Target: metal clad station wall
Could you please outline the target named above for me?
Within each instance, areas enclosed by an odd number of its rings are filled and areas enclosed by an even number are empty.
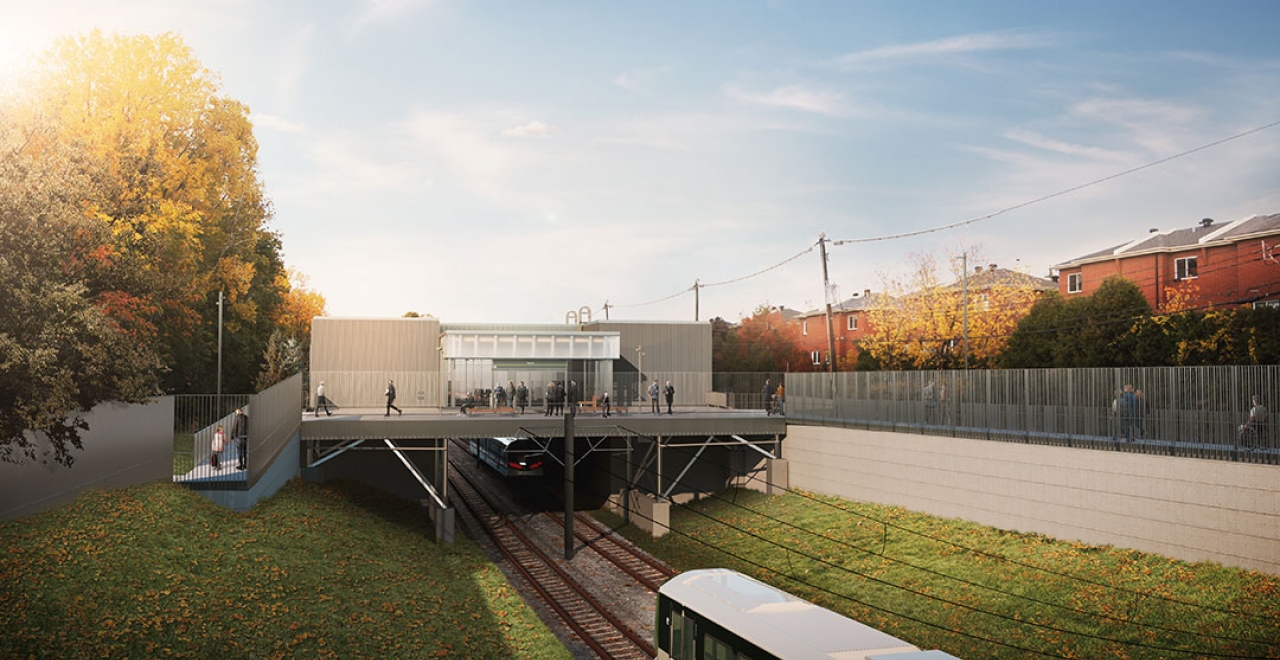
[[[394,379],[397,386],[397,405],[437,405],[442,399],[441,357],[439,348],[440,322],[435,318],[363,319],[317,317],[312,320],[311,375],[312,391],[309,395],[314,406],[314,386],[326,382],[326,397],[341,407],[378,407],[386,404],[384,393],[388,379]]]
[[[656,379],[663,386],[669,379],[676,390],[675,402],[679,405],[701,405],[712,388],[711,376],[712,360],[711,326],[709,322],[642,322],[607,321],[584,324],[584,331],[614,331],[620,334],[620,361],[614,369],[614,377],[620,386],[627,386],[636,376],[637,369],[643,368],[642,378],[645,385]],[[637,354],[637,347],[642,347],[643,358]]]

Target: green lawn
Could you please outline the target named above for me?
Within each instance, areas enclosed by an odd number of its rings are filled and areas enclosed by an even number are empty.
[[[179,486],[161,484],[86,494],[72,504],[44,514],[0,524],[0,658],[50,658],[336,658],[467,657],[569,658],[568,654],[476,545],[461,536],[454,546],[434,543],[431,524],[418,508],[359,485],[347,483],[309,484],[296,480],[248,513],[230,512]]]
[[[961,521],[936,518],[903,510],[799,493],[772,497],[738,490],[672,509],[673,533],[656,540],[628,525],[622,532],[681,570],[717,566],[735,568],[926,648],[938,648],[965,659],[1082,658],[1164,659],[1169,658],[1280,658],[1280,577],[1207,563],[1189,563],[1140,552],[1059,541],[1039,535],[1010,533]],[[621,520],[603,513],[597,515],[616,526]]]

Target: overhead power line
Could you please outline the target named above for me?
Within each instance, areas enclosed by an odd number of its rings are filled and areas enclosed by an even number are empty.
[[[1272,128],[1280,125],[1280,120],[1268,124],[1138,166],[1091,181],[1001,209],[992,213],[959,222],[915,231],[868,238],[833,240],[832,245],[840,245],[892,240],[911,237],[943,231],[973,224],[994,218],[1007,213],[1062,196],[1159,165],[1238,139]]]

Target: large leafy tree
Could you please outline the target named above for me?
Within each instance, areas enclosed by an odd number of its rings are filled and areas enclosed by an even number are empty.
[[[278,319],[287,288],[278,238],[265,227],[271,211],[257,175],[256,146],[246,106],[220,94],[218,83],[177,35],[109,36],[96,32],[59,41],[43,60],[30,87],[28,113],[49,118],[56,131],[46,139],[27,146],[36,157],[62,145],[87,155],[96,185],[83,200],[86,213],[106,230],[101,258],[85,280],[88,291],[113,318],[152,335],[165,365],[164,384],[168,391],[211,391],[216,357],[217,292],[224,293],[224,390],[248,391],[259,370],[266,345]]]
[[[1033,307],[1030,313],[1019,322],[1000,361],[1001,366],[1013,368],[1054,367],[1110,367],[1137,366],[1160,362],[1154,356],[1160,350],[1151,344],[1152,338],[1143,339],[1140,330],[1150,320],[1152,309],[1139,288],[1126,278],[1115,276],[1106,279],[1093,295],[1063,300],[1060,294],[1050,294]]]
[[[70,449],[82,447],[78,431],[88,428],[82,413],[105,401],[138,402],[158,391],[159,360],[150,349],[148,327],[132,319],[132,303],[126,294],[91,295],[88,278],[109,258],[107,227],[83,215],[82,202],[95,194],[85,155],[63,146],[45,148],[37,159],[26,148],[34,142],[51,139],[54,129],[36,124],[19,125],[10,114],[0,111],[0,282],[0,380],[0,461],[43,460],[69,465],[75,460]],[[48,439],[47,449],[36,442],[37,436]]]
[[[967,283],[961,260],[953,259],[951,276],[945,284],[937,262],[930,254],[913,256],[913,268],[906,279],[885,281],[883,294],[876,297],[867,312],[868,332],[861,346],[868,357],[863,362],[887,369],[957,369],[965,366],[967,342],[968,366],[978,368],[990,367],[1005,349],[1006,342],[1016,326],[1043,294],[1027,277],[1008,271],[991,270]]]
[[[717,372],[777,372],[796,371],[809,366],[810,360],[800,344],[799,328],[796,324],[786,322],[777,311],[766,305],[760,305],[753,314],[734,326],[719,318],[712,320],[713,352],[713,369]]]

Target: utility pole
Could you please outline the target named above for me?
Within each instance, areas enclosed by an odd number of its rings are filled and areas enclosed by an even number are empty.
[[[638,357],[637,389],[636,392],[639,399],[643,400],[643,356],[642,345],[638,345],[636,349]]]
[[[822,264],[825,307],[828,344],[828,373],[834,373],[834,366],[836,358],[835,351],[833,318],[828,272],[825,232],[821,232],[819,240],[819,244]]]
[[[609,319],[609,313],[610,305],[608,301],[606,300],[603,306],[604,311],[607,322]]]
[[[700,279],[695,279],[695,283],[693,287],[695,294],[695,322],[700,321],[700,296],[699,292],[700,286]]]
[[[962,300],[963,312],[962,316],[963,320],[963,350],[964,368],[967,372],[969,366],[968,320],[968,312],[967,295],[968,291],[967,282],[968,278],[967,255],[967,250],[962,255],[963,276],[962,277],[963,287]]]
[[[222,357],[223,335],[223,310],[224,306],[223,297],[223,292],[219,290],[218,297],[218,347],[217,370],[216,399],[217,413],[220,417],[223,412],[221,404],[222,384]]]

